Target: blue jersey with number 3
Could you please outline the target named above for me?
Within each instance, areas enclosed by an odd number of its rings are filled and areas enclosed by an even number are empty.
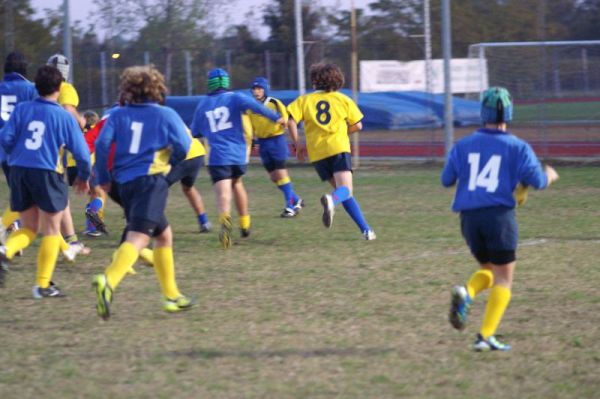
[[[202,136],[207,137],[210,148],[208,166],[226,165],[242,165],[247,163],[246,156],[246,144],[242,122],[242,114],[249,110],[275,121],[279,118],[279,115],[252,98],[239,93],[224,91],[217,91],[216,93],[212,93],[202,99],[196,108],[191,126],[192,133],[196,137]]]
[[[114,179],[119,183],[124,183],[142,176],[157,174],[167,174],[170,169],[170,164],[176,164],[184,159],[191,143],[191,139],[187,133],[185,124],[174,110],[154,103],[149,102],[141,104],[133,104],[113,109],[98,138],[95,145],[96,163],[96,171],[99,185],[110,182],[111,178],[108,168],[108,157],[111,144],[115,142],[115,151],[113,171]]]
[[[91,165],[89,151],[79,127],[73,116],[66,111],[57,103],[40,97],[35,100],[21,103],[16,106],[8,122],[0,132],[0,143],[8,155],[8,165],[49,170],[63,173],[61,157],[62,158],[63,146],[72,153],[76,161],[79,177],[83,180],[88,180]]]
[[[518,183],[540,189],[547,187],[548,181],[539,161],[529,144],[508,132],[494,129],[482,128],[458,141],[454,146],[445,165],[441,175],[441,181],[444,186],[449,187],[458,182],[452,208],[456,212],[467,210],[497,206],[503,206],[514,208],[516,204],[513,193]]]

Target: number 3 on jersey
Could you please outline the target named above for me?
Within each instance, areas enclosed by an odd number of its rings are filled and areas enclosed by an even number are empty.
[[[209,121],[210,129],[212,133],[232,128],[233,124],[229,120],[230,116],[230,112],[228,108],[224,106],[222,106],[210,111],[208,111],[205,113]]]
[[[498,177],[499,177],[500,166],[502,157],[498,155],[493,155],[481,170],[479,172],[480,158],[480,153],[468,153],[468,161],[470,165],[470,170],[468,190],[473,192],[478,187],[485,188],[487,192],[494,193],[498,187],[499,183]]]

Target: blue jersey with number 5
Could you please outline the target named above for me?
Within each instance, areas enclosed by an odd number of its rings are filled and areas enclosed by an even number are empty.
[[[249,110],[275,121],[279,118],[279,115],[255,100],[242,94],[222,90],[210,94],[201,100],[196,108],[191,126],[192,133],[196,137],[203,136],[207,138],[210,148],[208,166],[226,165],[242,165],[247,163],[246,154],[247,150],[242,121],[242,114]]]
[[[512,195],[518,183],[540,189],[547,187],[548,181],[539,161],[529,144],[508,132],[494,129],[482,128],[458,141],[454,146],[448,158],[441,175],[441,181],[444,186],[449,187],[458,182],[452,208],[456,212],[467,210],[497,206],[505,206],[513,209],[517,203]]]
[[[184,159],[191,143],[191,139],[187,133],[185,124],[174,110],[154,103],[149,102],[141,104],[132,104],[113,109],[95,144],[96,164],[96,171],[99,185],[110,182],[111,178],[108,168],[108,157],[111,144],[115,142],[115,151],[113,173],[115,181],[122,184],[142,176],[157,174],[168,174],[171,164],[176,164]]]
[[[40,97],[32,101],[24,102],[17,105],[12,113],[8,122],[0,132],[0,143],[8,155],[8,165],[56,171],[58,174],[63,172],[62,159],[62,153],[65,148],[71,152],[75,158],[79,177],[83,180],[88,180],[91,165],[89,151],[79,127],[73,116],[63,109],[58,103]]]

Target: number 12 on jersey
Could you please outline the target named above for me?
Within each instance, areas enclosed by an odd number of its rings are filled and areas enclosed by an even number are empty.
[[[468,189],[470,191],[474,191],[478,187],[486,188],[486,191],[491,193],[495,192],[498,187],[499,183],[498,179],[502,157],[498,155],[493,155],[481,170],[479,169],[480,163],[480,153],[468,153],[468,162],[470,165],[470,169]]]

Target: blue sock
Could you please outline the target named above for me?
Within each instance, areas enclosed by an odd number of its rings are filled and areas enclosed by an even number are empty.
[[[344,208],[354,221],[359,227],[362,233],[363,232],[370,229],[370,227],[366,221],[358,203],[354,198],[355,197],[350,197],[342,203]]]
[[[293,190],[293,186],[291,182],[287,182],[289,183],[282,184],[277,186],[283,193],[286,205],[286,207],[289,206],[293,206],[295,198],[295,194]]]
[[[94,198],[86,207],[96,213],[102,208],[103,204],[102,200],[99,198]]]
[[[350,193],[348,187],[344,186],[341,186],[337,188],[331,194],[333,199],[334,205],[337,205],[344,202],[345,201],[349,198],[350,198]]]
[[[201,225],[208,223],[208,217],[206,213],[201,213],[203,214],[198,215],[198,220]]]

